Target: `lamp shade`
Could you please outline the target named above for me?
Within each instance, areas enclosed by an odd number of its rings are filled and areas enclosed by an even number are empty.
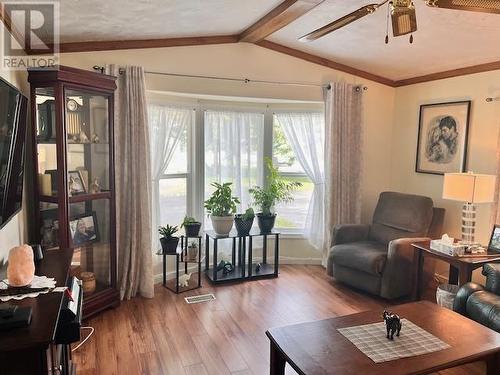
[[[496,177],[494,175],[476,174],[470,172],[468,173],[446,173],[444,176],[443,191],[442,195],[443,199],[455,200],[458,201],[472,203],[489,203],[494,201],[494,197]]]

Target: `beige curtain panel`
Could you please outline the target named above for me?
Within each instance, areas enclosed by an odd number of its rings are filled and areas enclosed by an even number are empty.
[[[330,88],[324,90],[325,111],[325,208],[324,243],[322,257],[322,264],[326,267],[327,257],[331,244],[333,227],[338,224],[355,224],[360,222],[361,210],[361,189],[363,145],[362,106],[362,92],[356,86],[346,83],[339,82],[330,84]]]
[[[119,66],[111,65],[107,67],[107,73],[118,77],[114,103],[115,141],[115,171],[117,226],[118,274],[118,280],[121,299],[130,299],[138,294],[144,297],[152,298],[154,294],[154,280],[152,260],[151,215],[152,190],[149,133],[145,92],[145,83],[144,72],[141,67],[129,66],[122,68],[121,75]]]

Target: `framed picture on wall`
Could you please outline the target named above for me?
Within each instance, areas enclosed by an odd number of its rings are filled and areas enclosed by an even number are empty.
[[[488,250],[500,253],[500,225],[496,224],[498,225],[494,225],[490,239]]]
[[[471,101],[459,101],[455,102],[420,105],[419,127],[416,160],[416,172],[421,173],[443,175],[444,173],[465,172],[466,168],[468,135],[470,116]]]

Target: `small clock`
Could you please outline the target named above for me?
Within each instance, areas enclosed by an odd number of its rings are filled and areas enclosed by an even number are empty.
[[[76,111],[78,108],[78,104],[75,100],[71,99],[70,98],[67,102],[67,109],[70,111]]]

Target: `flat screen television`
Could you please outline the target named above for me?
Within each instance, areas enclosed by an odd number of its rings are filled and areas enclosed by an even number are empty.
[[[20,93],[16,88],[0,78],[0,229],[22,208],[23,177],[27,110],[27,98]]]

